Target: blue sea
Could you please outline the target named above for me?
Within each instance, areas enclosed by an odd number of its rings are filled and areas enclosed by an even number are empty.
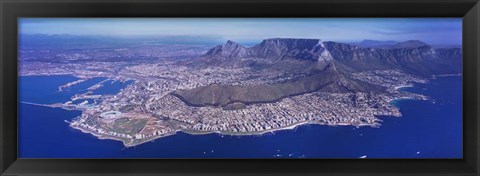
[[[25,158],[462,158],[462,77],[440,77],[427,84],[419,84],[401,90],[422,94],[428,96],[432,99],[426,101],[412,100],[397,100],[391,103],[400,108],[403,116],[399,118],[393,117],[379,117],[383,120],[381,128],[342,126],[335,127],[315,125],[306,125],[300,126],[293,130],[284,130],[262,135],[248,136],[227,136],[217,134],[197,135],[190,135],[182,132],[134,147],[125,148],[121,142],[110,140],[100,140],[93,136],[71,128],[63,121],[72,119],[80,115],[81,111],[72,111],[23,103],[19,103],[18,134],[18,158]],[[71,87],[68,91],[58,92],[58,86],[79,79],[72,76],[24,76],[19,78],[19,101],[42,104],[65,102],[73,95],[105,79],[106,78],[96,78]],[[129,83],[112,83],[106,84],[95,93],[110,94],[117,92]]]

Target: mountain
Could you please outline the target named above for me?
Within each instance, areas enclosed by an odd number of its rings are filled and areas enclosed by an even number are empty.
[[[255,56],[255,57],[271,59],[294,59],[309,60],[316,61],[320,59],[325,59],[329,60],[328,53],[324,54],[325,49],[321,40],[317,39],[289,39],[276,38],[272,39],[267,39],[258,45],[256,45],[250,49]]]
[[[365,48],[343,43],[333,42],[324,42],[318,39],[290,39],[275,38],[267,39],[252,47],[248,48],[234,42],[230,41],[223,45],[215,46],[202,56],[196,59],[189,61],[188,66],[235,68],[241,68],[248,67],[264,71],[275,70],[293,74],[306,75],[287,82],[260,85],[238,86],[213,84],[188,90],[179,90],[172,93],[188,104],[194,106],[221,106],[229,110],[230,106],[241,107],[249,104],[278,101],[286,97],[317,91],[332,92],[356,92],[387,93],[381,87],[372,85],[352,78],[352,73],[368,71],[392,69],[423,77],[428,77],[438,74],[453,74],[462,72],[462,53],[460,48],[434,48],[420,41],[409,41],[398,43],[390,48]]]
[[[274,38],[263,40],[261,43],[249,48],[243,46],[237,43],[230,41],[223,45],[219,45],[214,47],[208,51],[201,57],[191,61],[185,64],[194,67],[208,67],[213,66],[229,68],[236,67],[249,67],[261,69],[280,69],[283,71],[299,72],[307,70],[304,68],[315,69],[313,68],[321,69],[325,68],[333,59],[330,54],[325,48],[322,41],[318,39],[306,39]]]
[[[428,47],[432,47],[427,44],[421,41],[417,40],[409,40],[407,41],[398,43],[392,46],[392,48],[411,48]]]
[[[352,43],[352,45],[357,46],[364,48],[387,48],[395,45],[399,43],[395,41],[387,41],[369,40],[364,40],[358,43]]]
[[[386,41],[368,40],[364,40],[358,43],[354,43],[350,44],[352,45],[364,48],[376,48],[374,49],[381,48],[387,49],[396,48],[417,48],[427,46],[431,46],[424,42],[417,40],[410,40],[402,42],[390,41]]]
[[[188,90],[177,90],[171,94],[179,98],[187,104],[191,106],[219,106],[225,109],[236,109],[240,103],[242,106],[259,103],[268,103],[275,102],[287,97],[318,91],[343,93],[348,92],[360,92],[383,91],[370,84],[351,79],[340,73],[332,67],[328,67],[321,71],[317,71],[311,75],[288,82],[271,84],[265,84],[245,86],[240,86],[213,84]]]
[[[275,38],[271,39],[267,39],[252,47],[248,48],[228,40],[226,44],[217,46],[211,49],[204,55],[200,58],[192,61],[191,65],[209,67],[207,66],[234,67],[256,66],[260,69],[273,68],[283,69],[296,68],[292,70],[320,70],[329,65],[339,68],[341,72],[355,72],[368,71],[382,69],[398,69],[413,74],[421,76],[430,76],[436,74],[448,74],[461,72],[461,58],[462,56],[460,48],[434,48],[423,42],[416,40],[411,40],[398,43],[388,48],[364,48],[349,44],[334,42],[324,42],[318,39],[307,39]]]
[[[273,39],[267,39],[262,41],[261,43],[250,48],[247,48],[237,43],[233,42],[229,40],[226,44],[216,46],[208,51],[204,56],[205,57],[235,58],[241,58],[250,57],[270,59],[276,60],[289,59],[294,59],[309,60],[316,61],[320,59],[332,59],[328,56],[328,52],[324,53],[325,49],[321,40],[317,39],[292,39],[275,38]]]
[[[375,49],[369,48],[362,48],[346,44],[331,42],[325,42],[324,44],[326,48],[331,54],[338,67],[343,69],[343,71],[354,72],[389,69],[396,69],[401,70],[407,73],[413,74],[418,76],[427,77],[438,74],[448,74],[461,73],[462,65],[462,56],[461,49],[457,48],[434,48],[421,42],[416,42],[399,43],[398,47],[388,48],[379,48]]]
[[[228,40],[226,44],[222,45],[219,45],[214,47],[208,51],[207,50],[206,56],[212,57],[231,58],[244,57],[248,57],[250,54],[246,47],[232,41]]]

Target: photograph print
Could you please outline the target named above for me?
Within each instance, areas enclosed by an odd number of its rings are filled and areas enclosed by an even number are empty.
[[[136,158],[187,159],[209,158],[224,159],[400,159],[406,158],[425,159],[463,159],[462,142],[462,18],[18,18],[18,158]]]

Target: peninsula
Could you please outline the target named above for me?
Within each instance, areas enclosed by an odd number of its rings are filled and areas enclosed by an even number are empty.
[[[52,51],[44,52],[43,60],[30,60],[27,52],[22,50],[24,63],[20,69],[20,75],[74,75],[80,79],[57,87],[60,93],[71,87],[95,77],[106,77],[107,79],[86,89],[86,92],[73,96],[70,101],[50,106],[81,110],[83,114],[69,122],[71,127],[93,135],[101,139],[121,140],[126,147],[134,146],[183,131],[190,134],[218,133],[228,135],[257,135],[284,129],[291,129],[298,125],[313,124],[336,126],[341,125],[379,127],[381,123],[379,116],[402,117],[399,109],[391,104],[392,100],[403,98],[426,100],[426,96],[400,91],[399,87],[428,82],[434,75],[453,75],[461,73],[461,48],[435,48],[420,41],[399,43],[392,47],[372,48],[315,39],[271,38],[251,47],[246,47],[232,41],[216,46],[150,46],[103,49],[70,50],[59,57],[69,58],[69,62],[54,62],[48,59],[59,54]],[[95,90],[108,85],[106,80],[124,82],[127,86],[114,95],[94,94]],[[408,43],[415,43],[414,47]]]

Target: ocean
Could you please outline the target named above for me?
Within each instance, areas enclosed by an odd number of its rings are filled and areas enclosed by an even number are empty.
[[[70,120],[80,115],[81,111],[72,111],[29,104],[23,102],[42,104],[66,102],[75,93],[84,91],[89,87],[107,78],[97,78],[83,82],[63,92],[58,92],[58,86],[79,79],[72,76],[23,76],[19,78],[18,158],[393,158],[462,158],[462,77],[458,76],[446,77],[440,77],[427,84],[417,84],[413,87],[403,88],[401,90],[427,95],[432,99],[426,101],[402,99],[391,102],[400,109],[403,117],[379,117],[382,121],[380,128],[344,126],[303,125],[291,130],[283,130],[261,135],[243,136],[232,136],[216,134],[192,135],[181,132],[174,135],[158,139],[135,147],[125,148],[121,142],[112,140],[101,140],[91,135],[69,127],[65,120]],[[110,82],[100,89],[96,93],[112,94],[118,91],[129,83]]]

